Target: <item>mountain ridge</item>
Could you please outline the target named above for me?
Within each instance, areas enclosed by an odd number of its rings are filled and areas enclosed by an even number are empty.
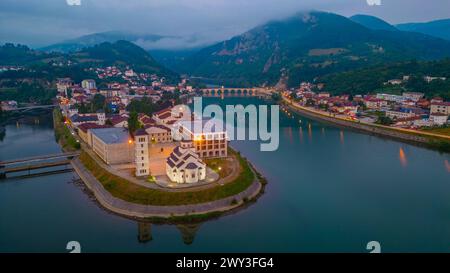
[[[342,70],[347,70],[378,63],[404,60],[417,58],[422,59],[435,59],[450,56],[450,43],[444,40],[421,34],[397,31],[372,30],[343,16],[331,13],[314,11],[305,13],[298,13],[286,19],[272,21],[254,28],[242,34],[203,49],[189,57],[183,64],[185,68],[181,72],[188,73],[192,75],[216,80],[217,84],[238,85],[274,85],[283,80],[292,86],[297,84],[302,80],[312,80],[316,77],[325,73],[331,73]]]

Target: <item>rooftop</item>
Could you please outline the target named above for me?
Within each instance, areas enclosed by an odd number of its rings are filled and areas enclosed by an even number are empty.
[[[93,129],[91,130],[92,134],[96,136],[104,142],[104,143],[109,144],[118,144],[126,142],[130,139],[130,137],[127,129],[121,128],[101,128],[99,129]]]

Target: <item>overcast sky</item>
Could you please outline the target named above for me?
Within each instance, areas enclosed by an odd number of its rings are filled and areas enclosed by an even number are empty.
[[[346,16],[357,14],[369,14],[377,16],[393,24],[397,23],[425,21],[439,19],[450,18],[450,0],[381,0],[381,6],[371,6],[366,3],[374,0],[0,0],[0,43],[9,42],[21,43],[33,46],[42,46],[87,34],[104,31],[119,30],[167,35],[188,36],[194,35],[197,39],[203,42],[211,42],[229,38],[245,31],[268,20],[282,18],[298,11],[315,10],[321,10],[333,12]],[[81,1],[81,5],[68,5],[67,2],[76,2]]]

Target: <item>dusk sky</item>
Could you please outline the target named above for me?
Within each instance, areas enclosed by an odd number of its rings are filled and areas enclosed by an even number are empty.
[[[357,14],[368,14],[377,16],[391,23],[416,22],[450,18],[450,0],[381,0],[381,6],[369,6],[366,0],[127,0],[0,0],[0,43],[8,42],[21,43],[33,46],[42,46],[87,34],[104,31],[117,30],[157,34],[196,37],[196,41],[180,41],[188,43],[208,43],[230,38],[266,21],[285,17],[299,11],[304,11],[313,9],[333,12],[346,16]],[[67,2],[76,2],[81,1],[81,5],[68,5]]]

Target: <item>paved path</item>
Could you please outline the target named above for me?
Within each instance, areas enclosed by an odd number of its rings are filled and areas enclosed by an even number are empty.
[[[130,217],[140,218],[159,217],[167,218],[173,216],[184,216],[187,214],[203,214],[211,212],[221,212],[230,210],[242,206],[244,198],[251,199],[257,196],[261,190],[262,186],[256,177],[254,182],[244,191],[238,194],[222,199],[210,202],[191,205],[169,206],[162,206],[142,205],[128,202],[117,198],[111,195],[103,186],[83,165],[78,158],[77,158],[72,161],[73,168],[85,184],[93,193],[100,204],[107,209],[113,212]],[[237,200],[237,204],[231,205],[233,200]]]
[[[305,107],[288,99],[283,96],[283,100],[293,107],[304,111],[313,113],[322,116],[329,118],[333,118],[337,120],[348,121],[358,123],[366,125],[385,129],[397,131],[401,133],[410,133],[415,134],[421,136],[427,136],[439,138],[447,140],[450,140],[450,136],[439,134],[429,132],[407,129],[376,124],[365,122],[360,121],[360,122],[355,121],[348,118],[336,116],[332,116],[327,112],[316,110],[309,107]]]
[[[98,165],[116,176],[124,178],[130,182],[143,187],[171,192],[190,191],[195,191],[202,190],[213,187],[219,185],[223,185],[232,181],[237,178],[241,170],[241,168],[238,160],[235,156],[231,156],[234,160],[233,159],[234,164],[230,166],[232,166],[233,170],[229,176],[220,179],[214,182],[203,183],[201,182],[195,185],[190,185],[190,187],[169,188],[161,185],[157,183],[153,183],[149,182],[144,179],[138,179],[132,174],[132,170],[119,170],[110,166],[106,164],[96,155],[94,151],[87,146],[84,142],[80,141],[83,151],[87,152],[93,160],[95,160]]]

